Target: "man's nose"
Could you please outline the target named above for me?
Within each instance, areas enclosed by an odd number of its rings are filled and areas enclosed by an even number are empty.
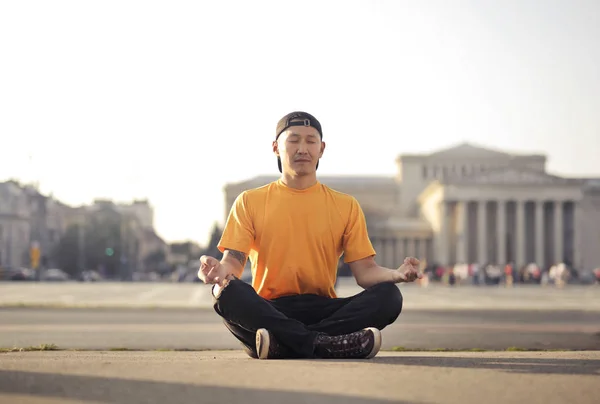
[[[305,142],[300,142],[299,148],[298,149],[298,153],[301,154],[308,154],[308,144]]]

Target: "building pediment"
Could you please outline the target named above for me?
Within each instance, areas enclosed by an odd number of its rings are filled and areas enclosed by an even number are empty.
[[[458,179],[454,179],[447,181],[447,183],[485,185],[489,184],[500,185],[568,185],[578,183],[578,180],[574,179],[565,178],[538,171],[519,168],[505,168],[489,171]]]
[[[502,151],[494,150],[489,148],[477,146],[469,143],[463,143],[452,147],[437,151],[431,154],[430,157],[437,158],[488,158],[511,157],[511,154]]]

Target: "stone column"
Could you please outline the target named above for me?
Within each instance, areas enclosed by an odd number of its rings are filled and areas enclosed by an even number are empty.
[[[563,229],[563,205],[562,201],[555,201],[554,208],[554,263],[552,264],[557,264],[563,262]]]
[[[497,203],[497,263],[495,264],[504,266],[507,262],[506,261],[506,202],[500,199]]]
[[[536,265],[540,268],[545,268],[544,257],[544,231],[545,227],[544,220],[544,201],[536,201],[535,208],[535,257]]]
[[[382,245],[382,241],[381,237],[377,236],[373,242],[373,248],[375,249],[376,253],[376,259],[378,264],[383,266],[384,264],[384,259]]]
[[[417,237],[413,239],[414,247],[414,256],[418,259],[422,260],[424,255],[424,243],[422,238],[418,237]]]
[[[583,227],[582,223],[581,206],[581,201],[573,201],[573,226],[574,224],[573,235],[574,239],[573,244],[573,265],[576,270],[581,270],[583,264],[582,260],[583,236],[582,231]]]
[[[467,262],[468,230],[468,210],[467,212],[468,205],[466,201],[461,201],[457,203],[457,228],[456,259],[457,263],[463,264]]]
[[[486,206],[486,201],[479,201],[477,208],[477,226],[478,230],[477,234],[478,238],[478,262],[480,266],[486,265],[487,261],[487,237],[486,214],[487,213]]]
[[[386,242],[385,238],[378,238],[378,242],[377,243],[378,245],[376,249],[380,258],[380,265],[385,266],[387,265],[387,260],[385,248],[385,242]]]
[[[396,241],[396,254],[395,252],[396,261],[398,264],[398,266],[403,262],[406,257],[406,252],[404,248],[404,238],[397,238]]]
[[[526,258],[525,255],[525,202],[523,201],[517,200],[515,205],[516,211],[515,244],[516,253],[515,266],[516,268],[520,268],[527,263],[525,263]]]
[[[407,246],[406,257],[413,257],[415,256],[414,239],[413,237],[408,237],[407,240]]]
[[[448,209],[446,201],[440,201],[440,230],[437,236],[437,245],[436,249],[438,250],[436,253],[439,264],[444,266],[449,264],[448,250],[449,242],[448,235],[449,231]]]
[[[386,237],[384,244],[384,251],[386,264],[385,266],[389,268],[393,268],[394,266],[394,261],[395,263],[393,252],[393,239],[390,237]]]
[[[396,265],[395,252],[394,250],[395,240],[393,236],[387,238],[386,247],[387,262],[387,267],[389,268],[393,268],[398,265]]]

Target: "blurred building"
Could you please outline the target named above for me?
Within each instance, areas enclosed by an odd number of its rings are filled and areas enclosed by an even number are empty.
[[[115,203],[111,200],[103,199],[96,199],[93,204],[85,207],[87,214],[102,215],[118,215],[121,225],[121,250],[130,270],[134,272],[139,271],[146,271],[145,264],[147,258],[152,255],[160,252],[167,258],[169,251],[167,243],[156,233],[153,226],[154,220],[154,214],[153,209],[147,200],[134,200],[131,204],[121,203]]]
[[[131,203],[127,204],[123,203],[116,205],[118,210],[122,213],[132,215],[136,217],[142,228],[147,229],[154,229],[154,211],[148,200],[144,199],[145,200],[135,200]]]
[[[532,262],[545,269],[561,261],[578,268],[592,269],[600,264],[600,179],[566,178],[550,174],[546,170],[546,155],[519,155],[476,146],[466,143],[430,154],[414,155],[400,155],[397,159],[398,173],[393,177],[340,176],[321,176],[318,180],[334,189],[355,196],[360,203],[366,215],[370,235],[378,255],[378,263],[391,267],[399,266],[405,256],[416,256],[439,265],[451,265],[463,263],[494,264],[502,265],[513,262],[518,268]],[[274,176],[260,176],[238,183],[225,185],[226,216],[236,197],[244,190],[262,186],[278,178]]]
[[[30,244],[30,224],[31,210],[29,206],[27,196],[19,184],[13,181],[8,181],[0,184],[0,265],[6,267],[16,267],[22,265],[23,259],[26,255]]]
[[[190,241],[185,241],[181,242],[176,242],[172,243],[169,247],[168,256],[168,263],[175,266],[180,265],[187,265],[190,261],[199,259],[200,256],[203,250],[201,246],[198,243]]]
[[[0,266],[11,267],[29,267],[31,263],[30,254],[31,247],[35,245],[40,251],[40,264],[50,265],[50,254],[59,241],[66,228],[67,222],[68,208],[52,197],[43,195],[33,186],[21,184],[15,181],[0,182]]]
[[[52,197],[41,194],[36,187],[13,181],[0,182],[0,267],[31,267],[31,248],[35,246],[40,252],[39,264],[47,268],[55,266],[53,252],[69,226],[84,226],[91,215],[95,215],[100,218],[118,218],[122,223],[122,248],[125,259],[129,262],[132,269],[143,270],[144,258],[161,250],[167,256],[169,252],[168,245],[157,235],[153,227],[154,214],[153,209],[147,200],[136,200],[129,204],[116,204],[110,200],[96,199],[92,205],[74,207],[68,206]],[[80,256],[81,263],[85,263],[85,256]],[[86,243],[82,237],[81,243]]]

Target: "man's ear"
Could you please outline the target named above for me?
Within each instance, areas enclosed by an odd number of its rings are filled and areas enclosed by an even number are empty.
[[[322,141],[321,143],[321,147],[320,156],[318,157],[322,157],[326,146],[326,143]]]
[[[276,140],[272,142],[272,148],[275,155],[279,157],[280,156],[279,151],[278,144]]]

